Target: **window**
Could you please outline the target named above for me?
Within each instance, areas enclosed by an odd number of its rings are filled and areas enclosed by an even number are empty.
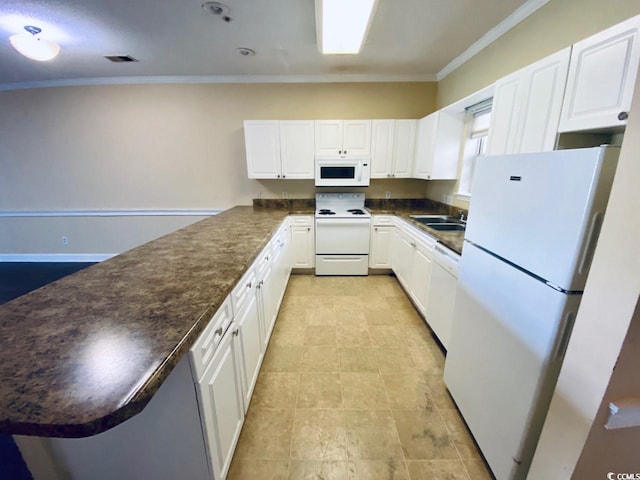
[[[492,98],[467,108],[466,130],[461,172],[457,196],[468,199],[471,195],[471,189],[474,170],[477,158],[486,153],[488,135],[489,131],[492,102]]]

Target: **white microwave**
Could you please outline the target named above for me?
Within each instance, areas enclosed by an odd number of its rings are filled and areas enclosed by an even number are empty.
[[[334,156],[316,156],[315,181],[315,186],[359,186],[364,187],[370,185],[370,157],[363,155],[352,155],[342,158]]]

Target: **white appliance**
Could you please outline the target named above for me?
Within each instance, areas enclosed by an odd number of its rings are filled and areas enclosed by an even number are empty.
[[[449,346],[457,285],[459,255],[440,244],[436,244],[433,249],[429,287],[425,309],[428,323],[446,350]]]
[[[318,193],[316,197],[315,231],[316,264],[315,271],[316,275],[368,275],[368,261],[371,215],[364,207],[365,197],[364,193]]]
[[[451,338],[445,365],[444,380],[497,480],[526,478],[543,424],[575,318],[602,222],[620,150],[614,146],[585,149],[487,157],[479,159],[474,176],[473,192],[460,267]]]
[[[350,155],[345,157],[329,156],[316,156],[315,162],[316,166],[315,171],[315,186],[328,186],[333,187],[342,186],[365,187],[370,185],[370,160],[369,156],[361,155]]]

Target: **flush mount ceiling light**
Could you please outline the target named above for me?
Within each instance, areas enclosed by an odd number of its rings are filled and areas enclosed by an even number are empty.
[[[315,0],[316,12],[316,28],[318,48],[324,54],[355,54],[359,53],[369,28],[377,0]]]
[[[14,49],[24,56],[33,60],[40,61],[47,61],[56,57],[60,50],[60,46],[55,42],[37,36],[42,31],[39,27],[27,25],[23,28],[29,33],[24,33],[12,35],[9,39],[11,44]]]

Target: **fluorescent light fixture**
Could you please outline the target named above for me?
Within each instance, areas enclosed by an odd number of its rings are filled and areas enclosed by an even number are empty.
[[[30,26],[23,27],[28,33],[17,34],[13,35],[9,38],[11,44],[14,49],[24,56],[33,60],[40,61],[47,61],[56,57],[60,50],[60,46],[54,42],[37,36],[41,31],[40,27]]]
[[[316,0],[316,24],[318,47],[323,54],[355,54],[359,53],[369,28],[377,0]]]

